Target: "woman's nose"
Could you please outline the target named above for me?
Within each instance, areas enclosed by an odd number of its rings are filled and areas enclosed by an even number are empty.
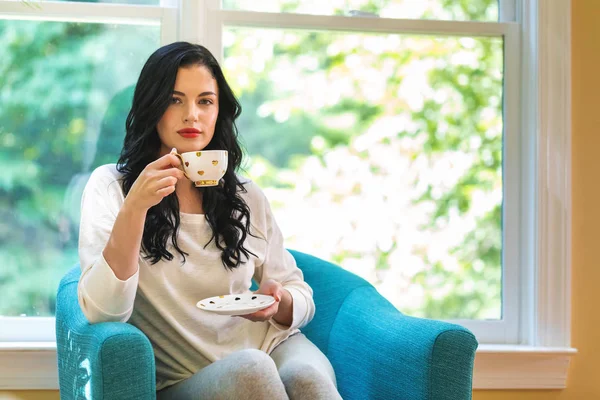
[[[184,122],[190,121],[194,121],[194,122],[198,121],[199,108],[195,104],[191,104],[186,110],[184,113]]]

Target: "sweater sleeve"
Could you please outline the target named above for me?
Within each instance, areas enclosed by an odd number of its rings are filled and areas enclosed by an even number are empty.
[[[78,299],[81,309],[90,323],[113,321],[125,322],[131,316],[139,279],[139,266],[135,274],[124,281],[116,277],[113,271],[104,258],[102,254],[110,236],[118,213],[124,199],[120,184],[115,174],[110,170],[111,166],[101,166],[93,172],[83,192],[81,206],[81,217],[79,239],[79,256],[82,272],[78,286]]]
[[[291,254],[285,247],[282,233],[274,217],[268,200],[258,188],[262,199],[257,203],[262,205],[264,212],[264,222],[266,241],[266,248],[263,262],[256,266],[254,278],[259,283],[267,279],[273,279],[281,283],[284,289],[291,294],[293,301],[293,319],[290,327],[279,324],[272,319],[270,321],[272,325],[281,330],[292,330],[306,325],[314,318],[315,308],[312,289],[304,280],[303,273],[297,266],[295,260]]]

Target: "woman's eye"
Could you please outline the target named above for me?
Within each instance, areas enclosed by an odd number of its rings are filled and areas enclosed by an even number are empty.
[[[171,103],[174,104],[181,103],[181,100],[178,98],[174,97],[171,99]]]
[[[203,99],[199,101],[199,104],[213,104],[212,100],[208,99]]]

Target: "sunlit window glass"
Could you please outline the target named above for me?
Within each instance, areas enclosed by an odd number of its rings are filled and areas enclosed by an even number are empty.
[[[56,292],[60,278],[78,262],[77,249],[80,197],[90,172],[99,165],[116,162],[123,141],[125,120],[131,103],[133,88],[145,59],[160,45],[160,26],[153,26],[0,20],[0,155],[1,173],[0,178],[0,257],[2,261],[0,271],[0,316],[46,316],[54,314]]]
[[[289,246],[333,261],[368,280],[399,309],[411,315],[441,318],[501,319],[502,187],[502,152],[503,42],[501,38],[454,37],[320,32],[228,27],[223,34],[225,71],[244,108],[238,127],[250,157],[246,173],[266,189]]]

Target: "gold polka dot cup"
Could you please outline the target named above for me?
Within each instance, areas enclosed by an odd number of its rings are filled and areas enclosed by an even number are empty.
[[[205,150],[178,154],[175,148],[172,153],[178,157],[182,164],[180,168],[184,173],[184,175],[194,183],[196,187],[204,187],[217,186],[220,180],[225,174],[228,164],[228,152],[225,150]]]

